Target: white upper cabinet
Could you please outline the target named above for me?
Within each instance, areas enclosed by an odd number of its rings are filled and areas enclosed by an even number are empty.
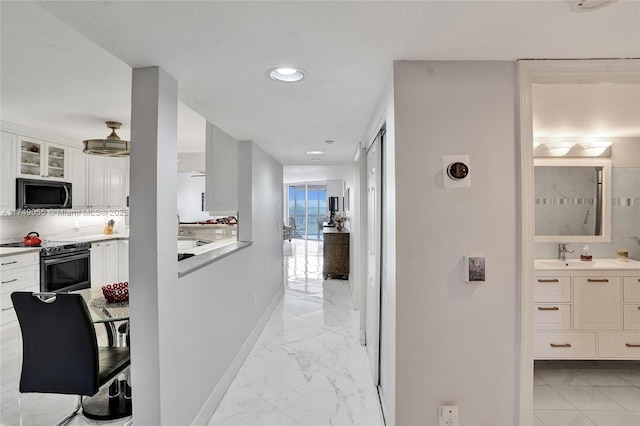
[[[237,215],[238,209],[238,164],[239,158],[238,141],[212,124],[207,121],[206,134],[206,190],[205,209],[213,214],[222,216],[231,215]]]
[[[69,178],[72,185],[72,209],[83,208],[88,206],[87,189],[87,166],[88,156],[81,151],[83,150],[72,148],[67,148]]]
[[[69,181],[67,166],[67,147],[60,145],[35,139],[20,137],[18,145],[18,161],[17,176],[22,178],[45,179],[50,179],[62,181]]]
[[[5,209],[12,209],[16,207],[15,189],[16,165],[15,161],[16,149],[16,135],[5,132],[0,132],[1,137],[0,142],[0,181],[4,183],[2,189],[0,192],[0,208]]]
[[[101,207],[116,208],[124,208],[126,195],[126,164],[124,158],[113,158],[89,155],[88,166],[88,206],[95,208]]]

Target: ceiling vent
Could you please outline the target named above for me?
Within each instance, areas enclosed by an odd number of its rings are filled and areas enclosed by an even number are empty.
[[[111,134],[105,139],[92,139],[83,141],[84,147],[83,152],[87,154],[114,157],[130,156],[130,142],[122,140],[116,133],[115,130],[120,128],[122,124],[118,122],[107,121],[106,124],[108,128],[112,129]]]
[[[613,3],[618,0],[567,0],[570,5],[571,10],[578,12],[585,12],[590,11],[604,7]]]

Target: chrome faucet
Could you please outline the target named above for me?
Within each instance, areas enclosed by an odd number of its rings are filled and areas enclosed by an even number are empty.
[[[575,251],[573,250],[568,250],[567,247],[568,243],[562,243],[558,244],[558,259],[564,261],[566,261],[566,253],[572,253]]]

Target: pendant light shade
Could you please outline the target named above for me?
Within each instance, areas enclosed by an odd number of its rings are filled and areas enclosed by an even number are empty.
[[[84,149],[83,147],[83,152],[87,154],[115,157],[130,156],[130,142],[122,140],[116,133],[115,130],[120,128],[122,124],[118,122],[107,121],[106,124],[108,128],[112,129],[112,133],[104,139],[91,139],[83,141]]]

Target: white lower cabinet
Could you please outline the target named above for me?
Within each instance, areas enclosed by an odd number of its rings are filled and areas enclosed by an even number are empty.
[[[1,318],[0,323],[3,329],[9,327],[17,325],[17,319],[10,296],[14,291],[24,291],[35,292],[39,291],[39,280],[40,276],[39,255],[38,251],[29,253],[1,257],[0,267],[1,275],[0,294]]]
[[[597,272],[575,271],[536,271],[534,282],[534,332],[533,347],[534,359],[640,359],[640,330],[640,309],[640,276],[630,276],[629,271],[621,270],[602,270]]]
[[[118,254],[118,282],[129,282],[129,240],[117,240]]]
[[[93,242],[91,249],[91,287],[98,287],[119,282],[118,255],[118,240],[107,240],[109,241]]]

